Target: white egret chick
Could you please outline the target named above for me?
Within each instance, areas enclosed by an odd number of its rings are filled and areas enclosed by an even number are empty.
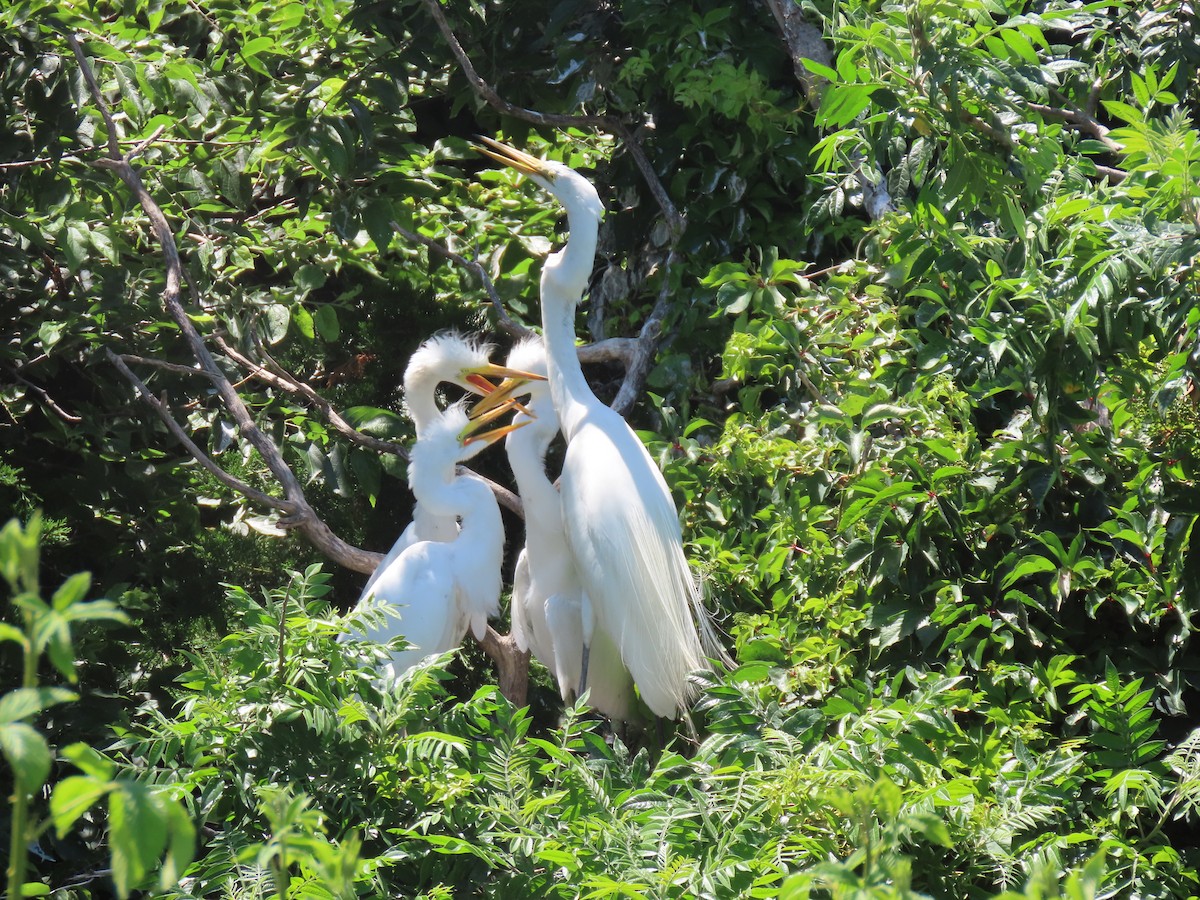
[[[418,442],[424,433],[442,414],[437,402],[438,387],[443,383],[452,383],[472,394],[487,398],[494,404],[505,399],[514,386],[529,379],[530,375],[490,362],[493,346],[473,337],[467,337],[451,331],[435,335],[424,341],[411,356],[403,377],[405,406],[414,424]],[[369,595],[378,579],[408,547],[419,541],[450,541],[459,533],[455,515],[439,515],[428,509],[419,499],[414,505],[412,520],[369,578],[360,597],[360,602]],[[499,390],[489,379],[504,379]]]
[[[548,382],[532,381],[524,388],[529,391],[528,410],[535,418],[519,412],[512,422],[527,424],[506,437],[506,452],[524,505],[526,542],[517,560],[512,597],[512,633],[521,649],[531,651],[555,676],[563,700],[572,700],[580,691],[584,645],[582,586],[565,535],[560,494],[545,472],[545,453],[560,429]],[[616,721],[629,721],[634,698],[633,681],[613,640],[604,627],[596,625],[591,640],[588,690],[590,706]],[[515,345],[506,362],[510,368],[541,375],[546,374],[546,357],[541,338],[529,338]]]
[[[381,570],[363,602],[373,597],[390,606],[388,618],[367,630],[364,636],[382,643],[402,634],[413,647],[394,653],[382,674],[393,679],[428,655],[444,652],[458,646],[469,630],[482,639],[488,616],[498,614],[504,541],[504,532],[500,511],[490,488],[480,480],[456,475],[455,467],[521,425],[513,424],[484,431],[480,430],[493,416],[470,420],[463,400],[441,413],[412,447],[409,475],[420,502],[434,514],[458,519],[462,525],[449,541],[418,540],[403,550],[391,564]]]
[[[485,154],[524,173],[557,198],[566,209],[570,232],[566,247],[547,258],[541,278],[541,309],[550,388],[567,446],[560,484],[566,538],[580,576],[584,654],[580,690],[588,685],[588,644],[597,628],[611,635],[647,706],[658,716],[674,717],[686,711],[695,691],[687,675],[710,666],[705,655],[723,656],[702,605],[698,587],[684,555],[679,521],[668,487],[645,448],[623,418],[596,398],[584,377],[575,348],[575,312],[593,269],[598,229],[604,208],[590,181],[562,164],[542,161],[489,139]]]

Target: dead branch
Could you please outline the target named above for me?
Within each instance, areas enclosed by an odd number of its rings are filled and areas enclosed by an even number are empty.
[[[279,510],[287,514],[294,513],[294,505],[284,499],[275,497],[260,491],[241,481],[221,468],[198,446],[178,423],[165,404],[149,390],[148,386],[129,368],[123,356],[106,347],[104,353],[108,359],[135,389],[140,398],[155,411],[171,433],[197,462],[223,484],[260,506]]]
[[[1052,106],[1034,102],[1025,102],[1026,107],[1044,116],[1061,120],[1077,130],[1099,141],[1108,149],[1114,152],[1119,152],[1123,149],[1123,145],[1109,137],[1109,129],[1088,113],[1082,109]]]
[[[394,230],[408,241],[421,244],[441,256],[474,273],[479,279],[497,315],[501,328],[517,341],[533,334],[530,330],[511,319],[506,310],[492,280],[482,265],[476,260],[469,259],[454,251],[441,242],[404,228],[394,221],[390,224]]]
[[[672,267],[677,258],[677,250],[672,247],[663,266],[661,284],[658,297],[650,315],[644,323],[638,337],[634,353],[619,391],[611,407],[623,416],[628,414],[644,388],[661,335],[662,323],[673,302],[670,290],[670,277]]]
[[[241,434],[259,454],[280,486],[291,509],[281,525],[298,528],[313,545],[328,558],[361,573],[372,573],[381,556],[350,545],[339,537],[318,517],[305,497],[301,484],[284,459],[280,449],[260,430],[235,388],[223,374],[185,310],[180,298],[183,268],[173,232],[161,208],[146,189],[137,170],[122,153],[116,124],[97,82],[90,63],[76,35],[67,36],[92,98],[106,124],[108,157],[95,161],[97,166],[114,172],[127,186],[147,216],[163,254],[167,279],[161,300],[169,316],[179,328],[199,366],[211,380],[222,403],[237,425]]]
[[[82,421],[81,417],[69,413],[60,406],[49,394],[45,389],[21,375],[19,371],[5,366],[12,376],[38,395],[44,405],[63,421],[69,424],[77,424]]]

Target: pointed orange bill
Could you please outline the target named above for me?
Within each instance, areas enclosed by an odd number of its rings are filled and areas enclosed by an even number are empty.
[[[484,136],[478,138],[488,146],[475,145],[474,149],[484,155],[524,174],[549,178],[552,174],[542,161],[524,152]]]
[[[512,423],[481,431],[486,426],[520,405],[511,400],[506,403],[489,410],[478,416],[472,416],[470,420],[460,433],[459,440],[464,447],[478,441],[484,441],[489,444],[530,423],[528,419],[516,423]]]
[[[528,393],[527,385],[529,379],[522,377],[518,378],[507,378],[490,393],[475,403],[467,413],[473,418],[480,416],[495,408],[511,407],[531,418],[537,417],[515,398]]]

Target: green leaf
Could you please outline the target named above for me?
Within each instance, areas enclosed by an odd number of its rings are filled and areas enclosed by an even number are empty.
[[[320,288],[327,282],[326,272],[320,267],[310,264],[304,264],[293,275],[293,280],[297,287],[306,292]]]
[[[84,599],[91,585],[91,573],[82,572],[71,576],[56,590],[52,598],[52,605],[55,610],[61,611]]]
[[[106,782],[112,779],[115,772],[115,766],[113,762],[88,744],[81,742],[77,742],[62,749],[60,754],[86,774]]]
[[[39,688],[22,688],[11,691],[0,698],[0,724],[17,721],[34,715],[54,705],[77,700],[79,695],[66,689],[54,687],[43,687]]]
[[[51,892],[51,888],[49,886],[39,882],[26,882],[21,887],[21,893],[23,897],[38,897],[49,896]]]
[[[78,818],[94,806],[112,787],[112,783],[106,779],[94,777],[90,775],[72,775],[56,784],[50,798],[50,811],[57,835],[64,838]]]
[[[395,218],[392,203],[385,198],[375,198],[368,203],[363,212],[363,224],[375,245],[378,252],[382,253],[387,250],[394,236],[393,222]]]
[[[167,844],[168,828],[168,814],[159,801],[144,785],[123,781],[114,784],[109,798],[109,830],[114,884],[120,897],[127,897],[133,888],[142,883],[157,863]]]
[[[343,414],[346,421],[355,429],[369,435],[382,439],[397,439],[404,436],[408,429],[403,418],[396,413],[385,409],[368,406],[354,406],[346,409]]]
[[[169,841],[160,873],[159,882],[161,889],[168,890],[177,884],[192,861],[195,853],[196,833],[195,825],[182,805],[160,796],[156,799],[165,806],[167,814]]]
[[[266,307],[260,319],[262,325],[263,337],[270,345],[278,344],[286,337],[288,326],[291,320],[290,308],[282,304],[276,303]]]
[[[38,336],[43,348],[46,352],[50,352],[59,342],[67,329],[67,324],[60,322],[45,321],[38,327]]]
[[[1015,566],[1013,570],[1006,576],[1002,583],[1002,587],[1007,588],[1022,578],[1040,573],[1058,571],[1058,564],[1049,558],[1039,555],[1032,555],[1025,558]]]
[[[1105,108],[1110,114],[1132,125],[1139,125],[1144,123],[1145,119],[1142,113],[1134,107],[1121,101],[1102,101]]]
[[[317,307],[314,313],[313,318],[317,331],[325,341],[334,342],[338,340],[340,335],[340,327],[336,310],[332,305],[324,304]]]
[[[50,750],[44,738],[31,726],[22,722],[9,722],[0,726],[0,749],[8,761],[17,782],[26,793],[37,790],[45,781],[49,773],[52,761]]]
[[[943,820],[937,814],[916,812],[907,814],[902,821],[912,832],[919,834],[928,841],[947,848],[953,848],[954,843],[948,828]]]
[[[292,308],[292,323],[301,334],[306,338],[310,340],[315,338],[313,317],[304,306],[298,305]]]

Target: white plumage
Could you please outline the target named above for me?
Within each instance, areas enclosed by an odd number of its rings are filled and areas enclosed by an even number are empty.
[[[542,161],[491,140],[488,155],[523,172],[556,197],[567,210],[570,234],[567,246],[547,259],[541,279],[542,322],[549,363],[549,384],[567,446],[560,484],[565,534],[583,586],[581,620],[585,644],[600,629],[611,635],[647,706],[657,715],[673,717],[685,711],[694,693],[687,674],[709,666],[705,654],[721,655],[684,554],[677,512],[664,479],[640,441],[621,416],[599,401],[585,380],[575,349],[574,312],[591,275],[603,206],[593,186],[579,174],[560,164]]]
[[[526,544],[517,561],[512,597],[513,635],[521,649],[528,649],[554,674],[564,701],[579,694],[583,660],[583,610],[582,585],[566,540],[560,494],[546,474],[544,462],[548,447],[560,430],[548,383],[531,382],[527,406],[536,419],[518,413],[513,422],[526,422],[526,426],[507,435],[506,450],[525,508]],[[634,699],[633,682],[609,633],[601,626],[592,633],[588,687],[590,705],[613,720],[629,720]],[[540,338],[531,338],[516,344],[507,360],[509,367],[539,374],[546,374],[546,354]]]
[[[387,606],[388,615],[380,624],[367,628],[365,636],[381,643],[403,634],[413,648],[394,653],[382,674],[393,678],[429,655],[456,648],[469,630],[482,639],[488,616],[498,614],[504,539],[503,522],[491,488],[477,479],[455,475],[455,468],[511,429],[501,428],[476,436],[461,400],[428,424],[411,451],[410,480],[419,502],[433,515],[462,523],[453,537],[448,541],[416,540],[401,551],[391,563],[381,567],[361,602],[376,601]]]

